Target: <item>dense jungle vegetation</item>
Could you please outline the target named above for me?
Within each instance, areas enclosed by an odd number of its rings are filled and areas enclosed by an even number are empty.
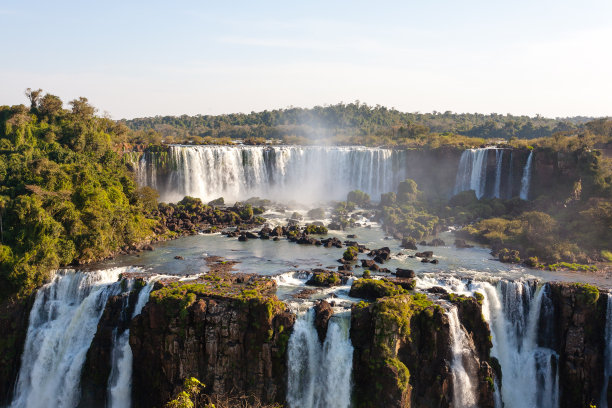
[[[152,235],[154,221],[144,217],[151,205],[150,191],[138,189],[120,155],[114,151],[114,146],[125,139],[130,129],[109,119],[95,116],[95,110],[84,97],[69,102],[70,109],[64,109],[62,101],[56,95],[44,94],[39,90],[27,90],[31,105],[0,106],[0,299],[18,293],[25,293],[43,283],[54,268],[73,263],[85,263],[110,255],[119,248],[146,239]]]
[[[398,144],[421,145],[443,137],[437,143],[455,143],[458,135],[471,139],[531,139],[551,136],[555,133],[576,131],[592,118],[579,117],[551,119],[539,116],[533,117],[496,114],[460,114],[451,112],[415,113],[406,113],[380,106],[370,106],[358,102],[305,109],[293,107],[247,114],[160,116],[120,121],[134,130],[140,131],[142,136],[158,133],[168,143],[196,143],[227,142],[233,139],[279,139],[287,143],[299,143],[306,144],[324,140],[335,143],[394,145]]]

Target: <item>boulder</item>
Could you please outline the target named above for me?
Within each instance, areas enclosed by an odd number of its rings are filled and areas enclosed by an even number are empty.
[[[320,342],[323,343],[325,340],[327,332],[329,319],[331,318],[334,313],[331,304],[324,300],[322,300],[316,304],[314,308],[315,314],[315,319],[314,324],[317,331],[318,337]]]
[[[409,269],[407,269],[397,268],[396,271],[395,275],[399,278],[413,278],[415,277],[415,273],[413,270]]]

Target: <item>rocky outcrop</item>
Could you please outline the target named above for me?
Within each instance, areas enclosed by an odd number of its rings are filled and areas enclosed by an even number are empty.
[[[194,283],[173,283],[152,292],[150,300],[141,314],[133,320],[130,330],[130,343],[134,358],[133,389],[133,407],[159,407],[180,389],[185,378],[196,377],[206,385],[205,392],[211,394],[244,394],[253,395],[264,402],[284,402],[287,375],[286,366],[286,348],[296,316],[285,310],[285,306],[271,294],[275,289],[274,281],[265,278],[236,273],[232,274],[209,274]]]
[[[107,385],[111,371],[113,346],[116,340],[129,327],[133,310],[136,303],[139,291],[142,286],[142,280],[139,281],[136,289],[108,299],[106,306],[98,324],[97,330],[88,352],[82,371],[81,382],[81,398],[79,407],[86,408],[103,408],[107,406]]]
[[[603,374],[604,368],[606,310],[607,301],[604,295],[600,298],[598,289],[591,285],[553,282],[548,285],[554,306],[554,317],[550,323],[541,325],[537,343],[555,349],[559,355],[559,367],[560,407],[565,408],[587,406],[592,402],[599,402],[604,381]],[[612,403],[611,397],[608,404]]]
[[[21,363],[21,357],[27,334],[29,319],[29,315],[35,299],[35,293],[27,297],[16,299],[8,299],[0,304],[0,333],[2,333],[0,340],[0,406],[4,406],[10,402],[14,386],[19,370]]]
[[[327,301],[323,300],[316,304],[314,308],[315,316],[314,324],[317,331],[318,337],[321,343],[324,343],[327,333],[329,320],[332,316],[334,312],[330,304]]]
[[[434,303],[422,294],[411,295],[403,294],[379,299],[372,304],[360,303],[353,307],[350,334],[354,350],[353,360],[354,396],[356,406],[377,407],[451,407],[453,402],[452,376],[450,364],[451,356],[449,319],[444,308]],[[478,374],[478,407],[494,407],[492,383],[495,376],[488,362],[491,345],[487,325],[482,318],[479,302],[466,300],[459,317],[475,312],[471,322],[465,326],[478,358],[476,362],[481,368]]]

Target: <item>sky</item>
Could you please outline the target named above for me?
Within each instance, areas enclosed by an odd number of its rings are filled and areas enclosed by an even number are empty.
[[[117,119],[159,115],[210,114],[257,111],[295,106],[306,107],[356,101],[412,112],[491,112],[559,117],[572,116],[612,116],[612,0],[500,1],[442,0],[366,1],[224,1],[55,1],[0,0],[0,105],[25,104],[24,90],[31,86],[59,96],[66,102],[83,95],[102,113]]]

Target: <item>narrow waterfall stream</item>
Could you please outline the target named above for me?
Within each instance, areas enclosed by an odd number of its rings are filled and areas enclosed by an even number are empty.
[[[104,310],[108,298],[119,293],[121,288],[118,278],[124,267],[90,272],[59,271],[51,283],[38,290],[29,320],[29,326],[13,401],[11,407],[45,408],[49,407],[72,408],[78,404],[81,373],[88,349],[95,334],[99,320]]]
[[[453,384],[453,406],[457,408],[473,408],[477,407],[476,383],[474,382],[477,378],[477,368],[471,366],[474,360],[467,336],[464,329],[460,323],[456,306],[452,307],[447,314],[449,319],[451,343],[452,359],[451,365]]]
[[[521,181],[520,199],[527,200],[529,196],[531,176],[532,170],[532,165],[533,151],[531,151],[526,162]]]
[[[287,401],[290,408],[324,408],[328,407],[343,408],[349,408],[351,401],[351,380],[353,348],[349,337],[350,319],[350,312],[334,314],[329,321],[327,334],[323,345],[320,344],[314,324],[315,312],[311,307],[307,312],[299,316],[295,324],[293,333],[289,341],[288,352],[288,365],[289,369],[288,380]]]
[[[128,327],[123,333],[119,334],[115,333],[112,354],[112,367],[108,382],[107,396],[107,406],[110,408],[131,408],[131,393],[132,367],[133,356],[129,341],[129,335],[130,331]],[[139,292],[137,302],[129,319],[130,320],[141,313],[143,308],[148,300],[156,279],[152,278],[147,283]],[[128,301],[124,305],[124,310],[128,307]]]

